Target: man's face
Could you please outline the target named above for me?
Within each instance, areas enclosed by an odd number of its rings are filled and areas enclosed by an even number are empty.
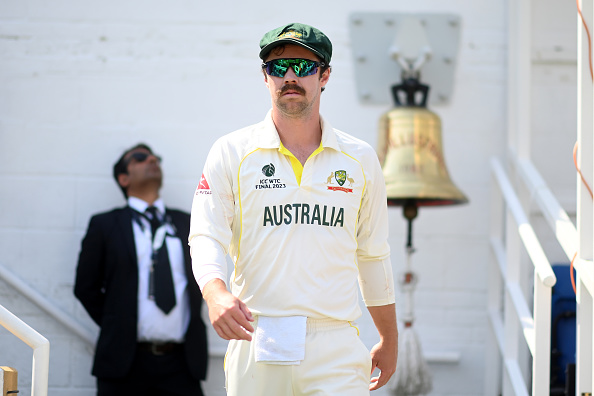
[[[127,164],[127,175],[119,175],[124,177],[119,179],[121,185],[129,190],[146,185],[151,183],[160,188],[162,181],[162,171],[160,165],[160,159],[149,151],[143,148],[137,148],[125,155],[125,160]]]
[[[328,69],[320,79],[320,67],[316,74],[303,77],[297,77],[293,69],[290,67],[284,77],[278,77],[265,75],[265,82],[270,92],[273,106],[287,116],[296,117],[307,115],[312,109],[314,105],[319,104],[321,89],[328,81],[330,73]],[[273,48],[265,61],[283,58],[301,58],[319,61],[319,58],[312,52],[298,45],[286,44],[284,51],[280,54],[276,54]]]

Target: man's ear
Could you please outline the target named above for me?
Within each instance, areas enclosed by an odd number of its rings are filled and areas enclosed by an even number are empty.
[[[323,87],[328,83],[331,71],[331,70],[330,66],[329,68],[325,70],[320,79],[322,88]]]
[[[267,79],[268,75],[264,72],[263,71],[265,85],[268,87],[269,87],[268,78]]]
[[[125,173],[122,173],[118,175],[118,181],[119,185],[125,189],[129,186],[130,181],[129,179],[129,175]]]

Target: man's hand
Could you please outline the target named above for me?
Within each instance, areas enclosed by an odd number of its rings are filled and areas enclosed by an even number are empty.
[[[396,369],[397,357],[397,345],[386,345],[381,342],[373,347],[371,351],[372,364],[371,375],[376,367],[380,372],[380,376],[371,378],[371,383],[368,390],[377,390],[386,384],[394,373]]]
[[[225,340],[229,340],[234,339],[251,341],[251,334],[254,330],[250,323],[254,321],[252,314],[244,303],[227,291],[225,284],[221,279],[213,279],[206,284],[203,289],[203,296],[208,306],[210,321],[218,335]]]
[[[380,336],[380,342],[373,347],[371,351],[372,365],[370,376],[376,368],[380,370],[380,376],[371,378],[369,390],[377,390],[386,384],[394,373],[396,369],[398,352],[398,334],[395,308],[395,304],[381,306],[373,306],[367,307],[370,313],[378,331]]]

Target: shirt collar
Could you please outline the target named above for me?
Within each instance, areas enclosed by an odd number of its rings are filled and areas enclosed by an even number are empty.
[[[133,209],[143,214],[150,205],[145,201],[137,197],[130,196],[127,201],[129,206]],[[159,198],[151,205],[156,207],[160,214],[165,215],[165,208],[163,200]]]
[[[281,142],[272,118],[272,110],[269,110],[264,120],[261,124],[261,128],[258,141],[259,148],[281,148]],[[341,152],[336,133],[330,123],[324,120],[324,119],[320,114],[320,121],[322,128],[322,136],[321,145],[325,148],[331,148]]]

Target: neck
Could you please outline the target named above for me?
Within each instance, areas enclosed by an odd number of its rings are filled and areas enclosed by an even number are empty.
[[[306,116],[298,117],[291,117],[284,114],[273,107],[272,118],[281,140],[282,144],[298,158],[303,165],[308,157],[319,147],[321,140],[322,132],[319,113],[316,109]]]
[[[156,200],[159,199],[159,191],[157,190],[152,189],[148,190],[140,190],[128,191],[128,196],[135,197],[140,199],[148,203],[150,207],[152,205],[153,205]]]

